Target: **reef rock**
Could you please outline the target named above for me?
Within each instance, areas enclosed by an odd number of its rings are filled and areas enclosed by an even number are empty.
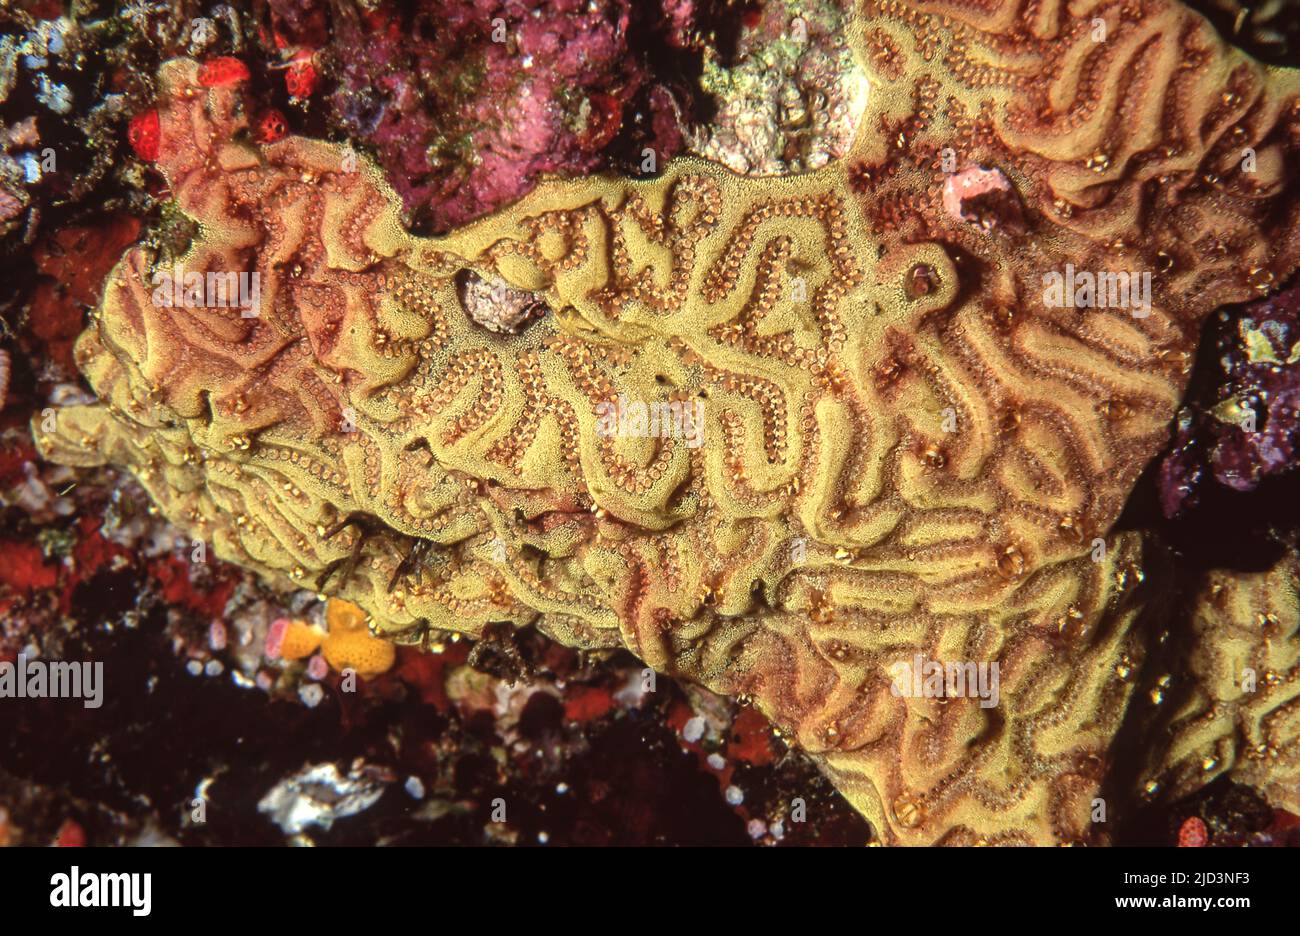
[[[1203,19],[1170,0],[1094,4],[950,4],[880,0],[863,4],[847,35],[873,86],[853,151],[816,172],[785,178],[745,178],[703,161],[673,160],[660,177],[547,183],[507,210],[434,240],[410,236],[378,169],[341,147],[292,137],[259,149],[234,140],[243,123],[229,88],[200,89],[192,61],[167,64],[159,166],[201,233],[179,264],[204,282],[170,308],[155,278],[176,265],[135,248],[117,266],[76,357],[101,402],[59,410],[54,431],[34,426],[42,452],[57,462],[127,466],[170,519],[229,559],[286,588],[308,584],[364,607],[378,632],[416,643],[438,628],[477,634],[493,622],[531,623],[574,647],[625,646],[658,669],[749,698],[820,764],[887,843],[1049,843],[1105,839],[1092,807],[1146,655],[1140,537],[1110,531],[1143,466],[1164,446],[1204,315],[1257,293],[1263,270],[1280,283],[1300,262],[1300,201],[1284,179],[1300,145],[1300,73],[1266,69],[1221,42]],[[1024,206],[1024,229],[972,224],[943,210],[944,165],[1000,171]],[[464,272],[534,294],[547,310],[513,335],[480,327],[457,300]],[[1045,285],[1077,271],[1151,273],[1149,301],[1107,302],[1080,287],[1063,306]],[[985,676],[956,695],[904,677],[916,660]],[[258,301],[221,307],[205,275],[257,272]]]

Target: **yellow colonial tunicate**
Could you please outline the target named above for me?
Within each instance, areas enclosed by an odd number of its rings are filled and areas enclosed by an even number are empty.
[[[364,611],[352,603],[338,599],[329,599],[326,611],[327,634],[321,646],[322,655],[335,671],[352,670],[364,678],[371,678],[389,670],[396,661],[396,648],[388,641],[375,637],[370,633]]]
[[[1094,803],[1144,661],[1141,540],[1110,531],[1145,464],[1164,442],[1204,314],[1255,293],[1243,269],[1266,267],[1282,282],[1297,264],[1298,203],[1281,167],[1300,139],[1300,81],[1226,48],[1202,20],[1167,0],[1079,9],[1060,2],[980,8],[886,1],[863,4],[846,37],[872,80],[862,130],[849,158],[803,176],[745,179],[701,160],[674,160],[655,178],[549,182],[509,209],[438,239],[412,237],[376,167],[341,146],[292,138],[259,149],[237,142],[236,87],[201,89],[189,60],[164,66],[161,169],[200,234],[174,262],[135,248],[115,268],[76,355],[100,402],[59,410],[54,430],[34,427],[42,453],[58,462],[128,467],[171,521],[279,588],[313,588],[360,605],[383,635],[417,644],[437,629],[477,635],[490,623],[530,624],[577,648],[626,646],[655,668],[751,699],[821,764],[887,843],[1045,843],[1104,839]],[[1044,283],[1129,270],[1151,295],[1053,303]],[[1257,170],[1247,179],[1232,170],[1242,146],[1257,150]],[[511,314],[490,315],[483,298],[499,286]],[[1089,32],[1098,17],[1109,26],[1105,43]]]
[[[316,652],[325,638],[325,634],[318,628],[302,620],[291,619],[285,621],[279,643],[277,656],[282,659],[292,661],[306,659]]]

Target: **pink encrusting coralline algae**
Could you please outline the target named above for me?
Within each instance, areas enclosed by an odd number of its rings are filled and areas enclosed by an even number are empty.
[[[328,51],[337,64],[337,86],[329,101],[332,121],[346,134],[374,152],[415,221],[438,231],[480,217],[526,194],[544,174],[584,174],[597,168],[636,99],[672,106],[665,94],[649,94],[649,76],[628,41],[633,6],[626,0],[441,0],[421,5],[410,19],[400,20],[387,5],[377,6],[359,21],[338,21]],[[680,138],[662,143],[658,158],[666,159]],[[303,4],[281,0],[272,7],[293,6],[300,18]],[[676,126],[650,118],[650,127]]]

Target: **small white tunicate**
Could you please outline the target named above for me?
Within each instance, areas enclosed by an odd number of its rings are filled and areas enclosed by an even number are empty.
[[[744,793],[740,788],[734,785],[730,785],[725,790],[724,795],[727,803],[732,806],[738,806],[742,804],[744,800]]]
[[[723,770],[727,764],[725,760],[720,754],[714,753],[708,756],[707,761],[708,765],[713,769],[719,771]]]
[[[65,49],[64,35],[67,30],[67,25],[68,21],[65,19],[61,19],[54,22],[53,27],[50,31],[47,40],[47,48],[50,53],[55,56],[61,56]]]
[[[424,784],[419,777],[412,775],[406,781],[404,787],[405,791],[413,798],[419,800],[424,798],[426,791]]]
[[[18,157],[17,161],[23,172],[25,183],[29,185],[35,184],[41,181],[42,173],[40,162],[35,153],[27,152],[22,154]]]
[[[190,675],[197,676],[203,674],[203,663],[198,660],[189,660],[186,664],[186,670]]]
[[[212,677],[221,675],[224,671],[224,665],[220,660],[214,659],[207,662],[204,668],[205,675]]]
[[[309,708],[315,708],[324,699],[324,691],[319,683],[308,683],[301,686],[298,693],[301,701]]]
[[[66,114],[71,110],[72,102],[72,93],[65,85],[52,81],[42,74],[39,80],[40,87],[37,96],[37,101],[53,112],[60,114]]]
[[[682,733],[684,739],[690,743],[696,743],[702,738],[705,732],[705,719],[701,716],[695,716],[687,721],[683,728]]]

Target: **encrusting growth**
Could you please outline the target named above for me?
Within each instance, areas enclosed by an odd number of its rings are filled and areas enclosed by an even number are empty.
[[[416,643],[433,628],[477,634],[490,622],[530,623],[579,648],[626,646],[652,666],[751,699],[811,755],[888,843],[1042,843],[1104,840],[1092,808],[1147,652],[1137,622],[1144,603],[1141,536],[1110,531],[1139,474],[1166,439],[1204,315],[1284,282],[1300,262],[1300,202],[1285,170],[1300,158],[1300,73],[1266,69],[1223,44],[1203,20],[1173,1],[933,3],[876,0],[861,7],[848,37],[873,81],[860,135],[847,158],[804,176],[744,179],[703,161],[675,160],[657,178],[549,182],[509,209],[436,240],[410,236],[378,171],[340,146],[291,137],[259,148],[240,141],[247,124],[231,87],[200,88],[190,60],[164,66],[159,166],[201,232],[179,264],[187,274],[257,273],[259,308],[213,306],[201,287],[179,308],[155,303],[155,271],[174,267],[136,247],[117,265],[76,357],[101,402],[60,410],[53,433],[34,427],[43,453],[60,463],[126,465],[175,524],[280,587],[313,587],[364,607],[377,633]],[[1149,308],[1061,307],[1043,302],[1044,277],[1067,269],[1152,273]],[[900,694],[891,672],[915,659],[998,663],[1000,702]],[[487,327],[459,301],[466,276],[510,291],[509,327]],[[945,200],[945,180],[956,172],[986,182]],[[1293,660],[1271,670],[1292,696],[1300,677]],[[1293,755],[1274,761],[1292,772],[1282,804],[1297,808]]]

